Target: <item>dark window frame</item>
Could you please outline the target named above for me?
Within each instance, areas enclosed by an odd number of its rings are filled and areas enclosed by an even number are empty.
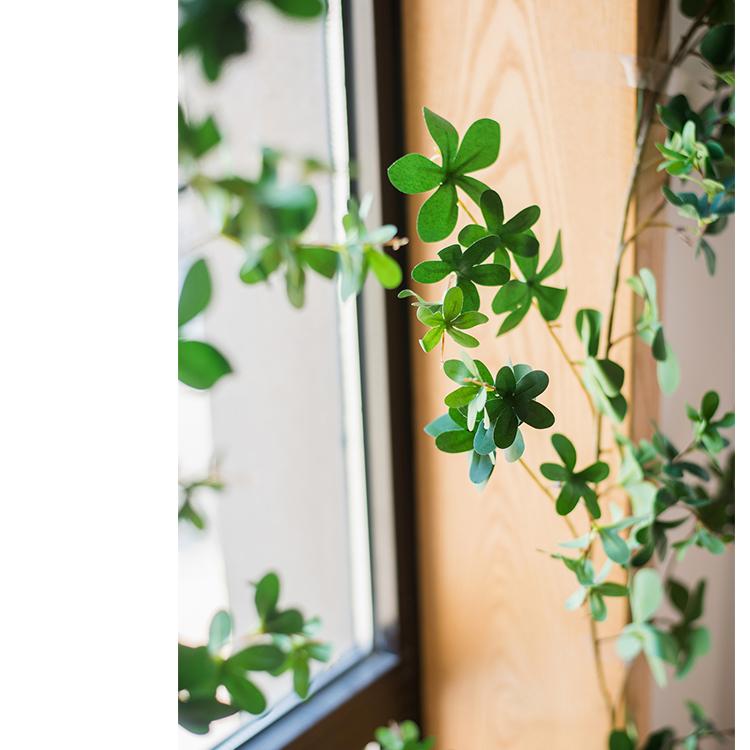
[[[413,463],[411,370],[409,344],[409,306],[401,304],[391,292],[385,302],[392,470],[399,625],[396,644],[392,634],[376,633],[375,648],[328,680],[305,702],[296,701],[277,721],[273,721],[243,742],[237,734],[217,746],[217,750],[233,748],[239,750],[359,750],[372,739],[374,728],[390,720],[421,719],[415,500]],[[373,0],[378,114],[378,134],[381,165],[382,222],[405,227],[405,202],[387,181],[385,167],[403,154],[401,36],[401,4],[399,0]],[[351,0],[343,0],[344,43],[350,152],[356,161],[356,154],[352,68]],[[407,279],[407,253],[401,250],[397,257]]]

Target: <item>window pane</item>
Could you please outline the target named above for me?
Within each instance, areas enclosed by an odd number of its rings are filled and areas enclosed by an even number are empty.
[[[354,302],[340,303],[335,285],[309,273],[303,311],[290,306],[281,278],[249,287],[237,277],[245,251],[226,240],[209,241],[211,224],[200,200],[186,193],[180,202],[180,247],[186,268],[197,255],[208,258],[215,292],[207,314],[190,325],[228,356],[234,371],[206,393],[180,386],[180,477],[189,480],[205,475],[214,460],[225,487],[219,494],[203,489],[194,501],[207,523],[201,532],[183,521],[180,525],[180,638],[187,643],[204,641],[210,618],[219,607],[232,610],[237,635],[256,628],[251,582],[272,568],[281,575],[283,605],[298,606],[308,616],[319,614],[323,621],[321,637],[333,645],[333,660],[323,668],[333,669],[372,647],[372,619],[357,316]],[[222,148],[212,159],[216,174],[225,174],[228,165],[241,174],[258,174],[260,146],[269,146],[296,157],[281,167],[296,177],[300,158],[313,157],[323,163],[346,167],[346,120],[341,61],[338,19],[305,23],[288,20],[266,5],[252,5],[252,52],[229,65],[218,83],[207,87],[194,64],[183,66],[180,92],[196,118],[213,112],[225,136]],[[318,196],[318,212],[307,234],[310,241],[337,239],[348,183],[342,171],[312,176]],[[197,737],[180,729],[181,748],[210,748],[250,719],[244,713],[214,724],[209,736]],[[291,692],[291,675],[275,680],[259,680],[272,706]]]

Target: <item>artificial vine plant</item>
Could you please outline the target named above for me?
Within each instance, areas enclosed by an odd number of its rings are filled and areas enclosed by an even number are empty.
[[[445,240],[465,217],[456,240],[413,269],[411,278],[436,290],[429,301],[410,289],[398,295],[410,299],[425,330],[419,342],[425,352],[440,350],[443,371],[454,386],[445,397],[446,412],[424,427],[441,451],[469,455],[469,481],[484,487],[501,459],[522,466],[564,520],[571,536],[552,557],[573,574],[566,609],[586,608],[591,620],[593,664],[611,726],[609,750],[697,748],[702,738],[725,736],[694,702],[687,704],[694,729],[684,737],[667,727],[639,740],[633,725],[619,708],[604,677],[596,625],[607,618],[607,598],[628,597],[632,619],[617,638],[617,651],[626,662],[643,653],[658,684],[665,684],[668,664],[681,679],[710,647],[709,631],[702,624],[705,581],[690,589],[676,577],[675,568],[692,545],[719,555],[734,538],[733,459],[720,463],[733,413],[720,414],[718,394],[711,391],[686,411],[695,435],[688,445],[678,449],[657,427],[651,438],[634,444],[620,429],[629,407],[623,389],[625,372],[615,350],[622,339],[635,335],[651,348],[662,390],[671,394],[679,383],[679,367],[659,315],[655,276],[645,267],[627,281],[627,288],[641,299],[641,314],[626,337],[612,337],[623,259],[641,234],[665,223],[656,219],[669,202],[687,222],[674,228],[692,245],[712,275],[718,262],[709,238],[724,230],[734,205],[734,1],[681,0],[681,10],[692,22],[651,91],[639,91],[640,109],[633,164],[614,261],[612,292],[608,310],[565,310],[567,291],[554,280],[564,261],[560,232],[550,250],[542,250],[534,231],[541,210],[534,204],[506,218],[502,197],[471,174],[496,162],[500,151],[500,124],[486,117],[473,123],[461,139],[450,122],[425,108],[425,123],[436,145],[436,155],[407,154],[387,170],[393,186],[407,194],[430,193],[419,212],[416,230],[425,243]],[[299,181],[281,182],[278,167],[284,155],[265,148],[257,175],[207,175],[200,166],[204,156],[221,145],[222,135],[213,116],[195,121],[181,105],[178,114],[182,191],[196,191],[214,212],[217,234],[243,247],[247,258],[237,273],[244,282],[255,285],[281,273],[291,304],[302,307],[307,271],[337,279],[343,297],[359,292],[369,270],[390,290],[402,284],[400,267],[382,248],[402,245],[394,226],[366,229],[366,210],[351,198],[342,242],[312,242],[306,234],[317,207],[316,193],[305,177],[324,166],[313,160],[297,160]],[[272,572],[254,584],[259,627],[240,651],[230,652],[231,613],[216,613],[205,645],[179,645],[179,722],[192,732],[207,732],[210,722],[240,710],[262,713],[266,701],[253,680],[253,672],[292,673],[294,689],[304,698],[309,689],[309,661],[328,659],[329,647],[313,638],[318,620],[307,620],[298,610],[278,608],[279,580]],[[534,468],[525,458],[524,431],[552,428],[556,418],[543,402],[545,390],[555,388],[544,371],[507,359],[491,368],[470,354],[480,343],[470,331],[490,322],[489,311],[497,317],[499,337],[521,324],[528,315],[540,315],[554,344],[577,379],[591,410],[594,460],[586,466],[560,424],[550,440],[559,460]],[[247,22],[241,10],[246,0],[181,0],[180,53],[196,55],[209,82],[218,79],[225,61],[248,50]],[[207,390],[232,371],[230,361],[210,343],[191,338],[188,323],[209,307],[212,281],[206,259],[197,258],[183,278],[178,315],[179,379],[188,386]],[[655,117],[666,129],[658,168],[674,178],[654,212],[631,232],[629,219]],[[699,55],[715,78],[709,101],[695,111],[684,94],[661,101],[671,73],[689,55]],[[426,750],[434,744],[410,721],[377,729],[375,742],[386,750]],[[182,483],[181,518],[202,529],[204,522],[192,499],[196,488],[222,489],[216,471],[204,478]],[[323,0],[266,0],[291,17],[314,18],[324,11]],[[568,353],[557,332],[564,321],[575,327],[581,347]],[[601,447],[605,428],[613,429],[618,460],[608,460]],[[616,485],[629,497],[628,513],[605,496]],[[576,529],[569,514],[580,504],[587,510],[587,528]],[[459,360],[442,357],[447,336],[462,348]],[[667,621],[655,615],[665,596],[675,612]],[[480,287],[494,290],[489,310],[482,313]],[[602,547],[606,562],[598,571],[591,560],[596,546]],[[666,560],[663,579],[651,564]]]
[[[415,229],[424,243],[445,240],[454,230],[462,213],[466,221],[454,243],[438,250],[435,258],[413,267],[412,280],[431,286],[428,299],[408,289],[398,295],[410,299],[425,332],[418,342],[426,353],[439,348],[442,369],[452,385],[444,400],[446,411],[423,428],[442,452],[468,454],[468,480],[483,488],[501,460],[519,464],[564,519],[571,537],[560,541],[561,551],[550,555],[572,573],[572,589],[564,607],[569,610],[585,607],[591,620],[592,662],[611,727],[610,750],[696,748],[703,737],[724,737],[694,702],[688,706],[695,730],[681,738],[671,729],[658,730],[640,742],[633,724],[615,700],[603,668],[597,624],[607,619],[607,598],[628,597],[632,619],[617,637],[617,653],[627,663],[643,652],[658,685],[666,685],[668,664],[680,680],[710,648],[710,635],[702,621],[705,580],[691,589],[679,580],[675,568],[691,545],[719,555],[734,538],[733,458],[722,467],[718,459],[729,443],[723,432],[734,425],[734,413],[720,413],[718,394],[709,390],[699,404],[686,407],[694,439],[679,449],[656,426],[651,439],[633,443],[620,429],[629,407],[623,389],[625,371],[617,356],[616,344],[636,335],[650,347],[663,393],[673,393],[679,381],[679,366],[659,316],[655,275],[646,267],[626,281],[630,291],[641,299],[641,313],[628,334],[616,339],[613,334],[624,256],[643,232],[666,225],[657,219],[668,201],[688,223],[672,228],[688,239],[713,275],[717,260],[708,238],[724,230],[734,208],[734,49],[733,2],[681,2],[682,12],[694,20],[668,62],[654,92],[643,91],[631,179],[628,186],[619,241],[614,256],[613,284],[608,309],[565,310],[566,292],[549,281],[564,263],[561,233],[546,258],[534,231],[541,210],[533,204],[506,218],[502,196],[465,173],[494,162],[500,151],[500,124],[485,118],[472,123],[462,140],[451,123],[425,107],[424,121],[437,149],[433,157],[408,153],[388,168],[390,182],[404,194],[432,192],[419,210]],[[504,351],[505,362],[491,367],[471,352],[480,342],[468,331],[489,323],[476,285],[492,288],[491,312],[500,317],[499,337],[521,324],[527,315],[539,315],[591,406],[594,461],[581,466],[577,449],[559,424],[550,441],[560,461],[535,467],[525,459],[524,431],[552,428],[556,417],[539,399],[554,385],[543,370],[512,361],[512,351]],[[664,184],[662,201],[645,221],[630,232],[630,220],[638,178],[646,169],[643,157],[656,118],[666,130],[665,142],[655,144],[663,158],[656,168],[673,177],[672,186]],[[682,93],[662,103],[660,98],[672,71],[690,54],[698,54],[714,76],[710,99],[696,112]],[[563,324],[574,325],[580,344],[577,351],[567,352],[556,332]],[[612,429],[617,448],[615,461],[601,449],[605,426]],[[581,502],[587,511],[586,528],[576,528],[569,515]],[[462,348],[458,359],[444,359],[446,335]],[[628,514],[608,497],[615,486],[628,498]],[[672,604],[673,617],[661,618],[656,613],[665,597]],[[593,562],[595,548],[602,548],[605,561],[598,571]],[[667,560],[662,577],[652,563]],[[719,478],[720,490],[711,489],[712,474]],[[477,206],[469,209],[457,190]]]

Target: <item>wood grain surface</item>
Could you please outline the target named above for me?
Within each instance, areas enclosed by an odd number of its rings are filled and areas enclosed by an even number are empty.
[[[422,121],[422,104],[453,121],[461,134],[473,120],[487,115],[501,122],[502,144],[498,162],[477,176],[502,194],[507,216],[534,202],[543,209],[537,229],[543,261],[551,251],[557,229],[562,229],[564,266],[555,279],[570,288],[558,331],[569,352],[581,355],[572,320],[579,307],[606,309],[633,146],[637,98],[628,80],[638,48],[638,1],[624,0],[591,3],[578,0],[404,0],[403,23],[407,149],[431,156],[435,150]],[[426,356],[416,343],[425,328],[413,321],[416,438],[425,726],[444,750],[547,749],[601,750],[606,744],[608,720],[597,682],[588,620],[583,611],[565,612],[563,602],[576,587],[572,574],[547,554],[570,535],[551,505],[518,464],[500,462],[486,489],[480,494],[469,483],[466,457],[439,453],[420,427],[444,411],[442,400],[450,386],[441,370],[439,348]],[[580,447],[579,462],[590,462],[594,452],[592,421],[586,400],[535,309],[517,330],[496,339],[499,317],[481,329],[479,355],[493,371],[511,359],[549,372],[551,385],[541,399],[557,414],[555,428],[541,432],[526,428],[527,459],[534,468],[555,457],[549,438],[554,431],[564,432]],[[609,639],[602,643],[609,690],[619,697],[626,673]],[[411,263],[427,260],[450,241],[427,247],[415,238],[415,215],[425,196],[410,199]],[[610,618],[599,630],[602,638],[618,632],[627,615],[623,601],[610,599]],[[633,311],[625,293],[617,310],[615,336],[629,329]],[[617,360],[627,367],[633,355],[632,339],[616,347]],[[578,530],[585,530],[581,508],[572,515]],[[629,276],[635,265],[631,251],[622,272]],[[482,295],[482,309],[490,313],[491,292]]]

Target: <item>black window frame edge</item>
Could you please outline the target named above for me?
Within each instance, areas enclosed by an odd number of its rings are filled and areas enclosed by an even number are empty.
[[[398,642],[394,652],[377,641],[374,650],[316,691],[307,701],[298,703],[279,719],[234,748],[242,750],[360,750],[372,739],[375,728],[391,719],[421,721],[421,708],[416,513],[413,455],[412,385],[409,340],[409,306],[400,302],[394,293],[388,293],[385,300],[392,472],[399,623]],[[403,154],[403,121],[401,37],[401,0],[373,0],[379,147],[381,167],[381,198],[383,223],[394,224],[402,230],[406,225],[406,208],[404,199],[387,181],[386,167]],[[352,58],[351,0],[343,0],[345,72],[347,91],[353,92],[350,62]],[[350,153],[356,158],[353,93],[347,96]],[[408,254],[403,247],[395,257],[408,279]]]

